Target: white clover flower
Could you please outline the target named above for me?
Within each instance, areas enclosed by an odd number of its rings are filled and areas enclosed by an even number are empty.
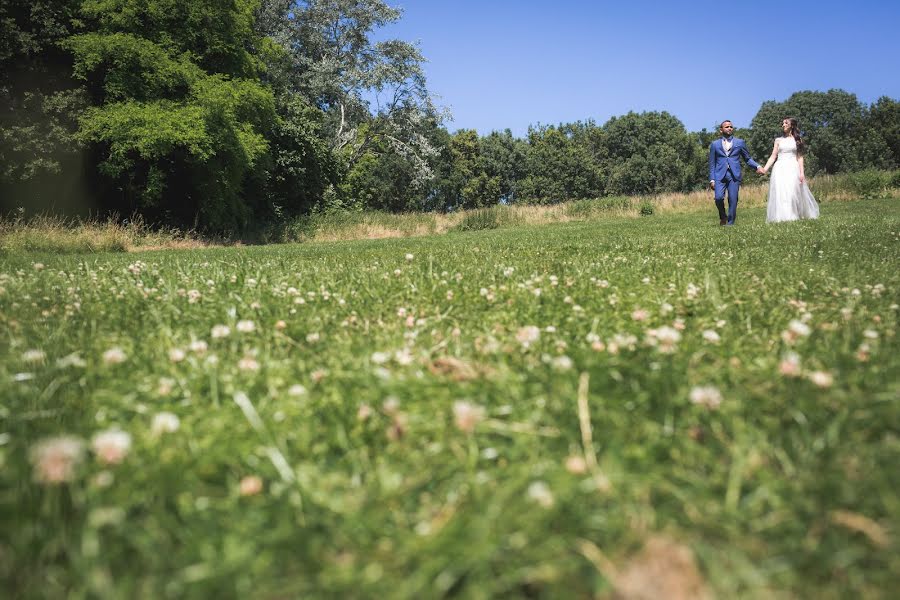
[[[113,347],[103,353],[102,357],[105,364],[110,365],[122,363],[126,361],[127,357],[124,351],[118,347]]]
[[[485,411],[483,407],[466,401],[456,401],[453,405],[453,409],[454,423],[459,430],[465,433],[472,433],[475,429],[478,423],[484,419]]]
[[[569,455],[565,461],[565,467],[568,472],[577,475],[583,474],[587,472],[587,465],[586,461],[583,457],[576,455]]]
[[[33,469],[35,480],[43,484],[59,484],[71,481],[74,477],[76,469],[83,459],[84,451],[84,444],[81,439],[71,436],[61,436],[41,440],[32,447],[29,454]]]
[[[298,384],[293,384],[288,390],[288,394],[293,397],[297,397],[302,396],[307,394],[307,390],[304,385]]]
[[[31,349],[26,351],[22,355],[22,360],[27,363],[32,364],[39,364],[44,362],[46,358],[46,355],[44,351],[37,349]]]
[[[405,254],[405,260],[407,261],[411,261],[414,259],[414,255],[410,253],[406,253],[408,254]]]
[[[237,331],[243,333],[250,333],[255,331],[256,327],[254,322],[250,320],[241,320],[237,322],[236,327]]]
[[[319,341],[321,337],[319,333],[315,332],[311,333],[309,333],[306,337],[306,341],[311,344]]]
[[[375,364],[380,365],[386,363],[390,357],[389,353],[376,351],[371,356],[370,360]]]
[[[705,330],[701,333],[703,338],[707,343],[717,344],[721,341],[721,337],[716,331],[712,330]]]
[[[92,439],[91,446],[98,460],[104,464],[118,464],[122,462],[130,450],[131,444],[131,434],[117,429],[110,429],[96,434]]]
[[[186,357],[186,354],[184,350],[179,348],[173,348],[168,351],[168,356],[170,361],[175,363],[183,361]]]
[[[675,329],[664,325],[655,331],[655,337],[658,343],[658,349],[662,352],[667,353],[671,353],[675,351],[677,342],[681,340],[681,334]]]
[[[189,350],[197,354],[204,354],[208,349],[208,345],[206,341],[200,340],[193,340],[189,345]]]
[[[783,357],[779,365],[779,373],[784,376],[789,377],[798,377],[801,373],[800,357],[796,353],[788,352]]]
[[[832,386],[834,379],[831,373],[824,371],[814,371],[808,375],[810,381],[819,388],[827,388]]]
[[[516,340],[525,348],[538,341],[540,337],[540,329],[536,326],[531,325],[522,327],[516,332]]]
[[[239,494],[242,496],[252,496],[257,495],[263,491],[263,482],[261,478],[257,476],[244,476],[239,483]]]
[[[214,339],[219,339],[227,337],[230,335],[231,331],[229,327],[225,325],[220,324],[213,327],[211,331],[211,337]]]
[[[529,499],[535,502],[543,508],[548,509],[554,505],[554,497],[548,485],[542,481],[535,481],[530,484],[527,490],[527,495]]]
[[[570,357],[563,355],[553,358],[552,364],[553,368],[560,371],[566,371],[572,368],[574,363]]]
[[[260,368],[260,364],[254,357],[250,356],[245,356],[239,360],[238,364],[238,368],[243,371],[258,371]]]
[[[155,415],[154,415],[151,426],[151,434],[157,437],[167,433],[174,433],[180,428],[180,420],[176,415],[170,412],[161,412]]]
[[[631,314],[632,320],[640,322],[641,321],[645,321],[649,316],[649,312],[643,309],[635,309]]]
[[[719,407],[723,399],[720,391],[715,386],[696,386],[690,391],[689,398],[692,403],[706,407],[710,409],[715,409]]]

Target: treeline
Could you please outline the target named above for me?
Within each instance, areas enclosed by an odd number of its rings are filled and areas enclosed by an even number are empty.
[[[239,232],[251,226],[296,215],[329,210],[445,211],[507,203],[549,203],[610,195],[689,191],[706,183],[706,148],[717,131],[688,132],[679,120],[666,112],[630,113],[599,125],[591,121],[530,128],[524,139],[505,132],[447,131],[444,115],[429,97],[418,48],[401,40],[373,41],[373,31],[399,19],[400,12],[377,0],[4,0],[0,5],[0,204],[4,214],[23,206],[30,212],[142,215],[149,222],[220,232]],[[783,102],[764,102],[747,129],[739,129],[757,160],[766,160],[783,116],[799,117],[809,145],[808,174],[900,166],[900,103],[885,96],[869,107],[844,90],[797,92]]]

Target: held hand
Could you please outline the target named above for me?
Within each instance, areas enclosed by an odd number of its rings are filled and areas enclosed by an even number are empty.
[[[762,175],[766,174],[766,170],[762,167],[757,167],[756,172],[761,175]]]
[[[715,186],[715,182],[712,180],[710,181],[709,182],[709,189],[714,190]]]
[[[805,183],[805,177],[802,173],[801,175],[800,173],[799,180],[801,184]]]

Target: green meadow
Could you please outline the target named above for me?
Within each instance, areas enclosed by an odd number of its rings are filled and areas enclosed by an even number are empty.
[[[900,202],[896,199],[823,203],[820,220],[766,225],[763,207],[741,210],[736,228],[719,228],[713,211],[527,226],[410,238],[124,253],[49,254],[5,251],[0,260],[0,585],[12,598],[594,598],[888,598],[900,585],[900,408],[900,346],[896,337],[900,292]]]

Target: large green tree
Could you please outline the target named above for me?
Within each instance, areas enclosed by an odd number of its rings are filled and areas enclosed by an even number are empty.
[[[603,180],[600,167],[590,146],[579,142],[582,138],[575,135],[572,125],[530,127],[527,136],[527,150],[525,160],[525,174],[518,186],[518,201],[542,203],[553,203],[574,199],[598,197],[603,194]]]
[[[890,168],[894,163],[891,151],[882,135],[869,118],[868,109],[854,94],[838,89],[825,92],[811,91],[796,92],[783,102],[765,101],[751,122],[751,132],[748,137],[751,152],[767,158],[772,149],[774,139],[782,134],[781,127],[782,120],[787,117],[798,118],[807,146],[806,171],[810,176],[820,172],[831,173],[851,171],[867,168]]]
[[[81,11],[86,30],[65,40],[64,46],[74,55],[74,75],[86,83],[94,104],[81,118],[80,138],[94,147],[100,155],[99,170],[112,180],[106,194],[108,208],[139,212],[159,220],[217,230],[238,230],[246,226],[258,205],[259,195],[247,183],[265,180],[264,172],[271,164],[267,138],[277,118],[272,93],[257,80],[259,62],[252,51],[259,41],[252,30],[256,0],[85,0]]]
[[[78,116],[87,104],[87,94],[72,77],[72,59],[58,44],[73,32],[81,0],[3,0],[0,4],[0,210],[7,211],[16,207],[37,211],[54,209],[63,212],[94,209],[86,180],[86,155],[75,135]]]
[[[603,127],[602,145],[604,149],[601,165],[607,176],[606,194],[648,194],[664,192],[685,191],[696,185],[699,148],[695,140],[686,131],[682,123],[674,116],[666,112],[651,112],[637,113],[631,112],[623,116],[611,118]]]

